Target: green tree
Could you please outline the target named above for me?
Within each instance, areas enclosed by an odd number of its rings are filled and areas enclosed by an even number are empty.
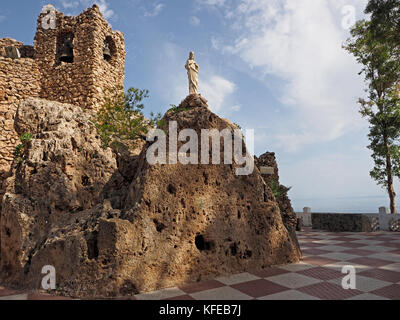
[[[361,106],[360,113],[370,122],[370,130],[369,135],[370,144],[368,148],[372,151],[372,155],[375,165],[370,174],[375,181],[387,190],[389,196],[391,213],[396,213],[395,191],[392,178],[400,176],[400,148],[399,144],[400,132],[400,102],[399,98],[400,66],[400,0],[370,0],[364,12],[372,18],[358,21],[351,31],[351,37],[344,46],[347,51],[353,55],[362,66],[360,74],[364,74],[366,86],[366,98],[360,98],[359,102]]]
[[[129,88],[126,93],[117,93],[111,92],[104,104],[100,109],[94,122],[105,147],[112,147],[117,150],[123,145],[127,144],[135,148],[139,141],[145,141],[147,133],[150,129],[161,125],[161,114],[154,115],[152,112],[148,120],[143,114],[144,105],[143,100],[149,97],[149,91],[133,88]]]

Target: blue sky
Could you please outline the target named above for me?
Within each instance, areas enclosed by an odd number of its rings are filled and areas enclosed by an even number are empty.
[[[296,211],[308,205],[316,211],[375,212],[380,205],[388,206],[387,194],[370,179],[369,172],[373,165],[367,147],[368,124],[358,113],[357,98],[363,95],[363,79],[357,74],[361,67],[340,47],[348,36],[348,30],[342,25],[351,5],[357,19],[362,18],[366,0],[117,0],[19,0],[3,1],[0,10],[0,37],[11,37],[32,45],[38,15],[43,5],[50,3],[65,14],[76,15],[96,2],[114,29],[122,31],[125,35],[127,53],[126,72],[126,86],[150,89],[150,99],[145,103],[148,111],[165,112],[171,104],[178,104],[187,95],[187,79],[184,67],[189,51],[194,50],[200,67],[199,90],[208,100],[213,111],[246,128],[255,129],[255,151],[257,155],[270,151],[276,152],[282,183],[293,187],[290,193]]]

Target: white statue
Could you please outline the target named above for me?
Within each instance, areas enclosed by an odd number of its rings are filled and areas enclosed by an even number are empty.
[[[189,94],[197,94],[198,92],[198,77],[199,67],[195,60],[194,53],[195,52],[191,52],[190,51],[189,58],[186,63],[185,67],[187,70],[189,82]]]

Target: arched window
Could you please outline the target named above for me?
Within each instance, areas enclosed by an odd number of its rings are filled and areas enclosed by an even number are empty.
[[[57,41],[57,62],[73,63],[74,61],[74,34],[71,32],[63,32],[58,36]]]
[[[111,36],[107,36],[104,41],[103,52],[103,57],[107,62],[111,62],[116,52],[116,46],[114,41],[112,37]]]

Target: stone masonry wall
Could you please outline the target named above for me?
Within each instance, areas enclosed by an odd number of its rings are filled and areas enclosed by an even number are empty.
[[[43,29],[41,25],[43,14],[39,15],[37,31],[35,38],[35,59],[38,63],[42,76],[41,91],[40,96],[45,99],[78,105],[84,108],[95,109],[101,104],[107,91],[117,88],[123,88],[125,60],[124,37],[121,32],[113,31],[103,17],[96,5],[75,17],[66,16],[57,11],[56,29]],[[73,34],[74,56],[74,63],[59,62],[60,52],[60,47],[66,34]],[[111,61],[106,61],[103,57],[103,44],[108,38],[112,56]]]
[[[40,90],[39,81],[40,83],[40,73],[34,60],[27,58],[14,60],[6,58],[0,56],[0,145],[0,199],[2,195],[3,183],[9,172],[11,163],[13,159],[13,155],[16,145],[20,143],[18,136],[14,129],[14,118],[18,104],[22,100],[29,97],[38,97]],[[0,41],[0,49],[2,43]]]

